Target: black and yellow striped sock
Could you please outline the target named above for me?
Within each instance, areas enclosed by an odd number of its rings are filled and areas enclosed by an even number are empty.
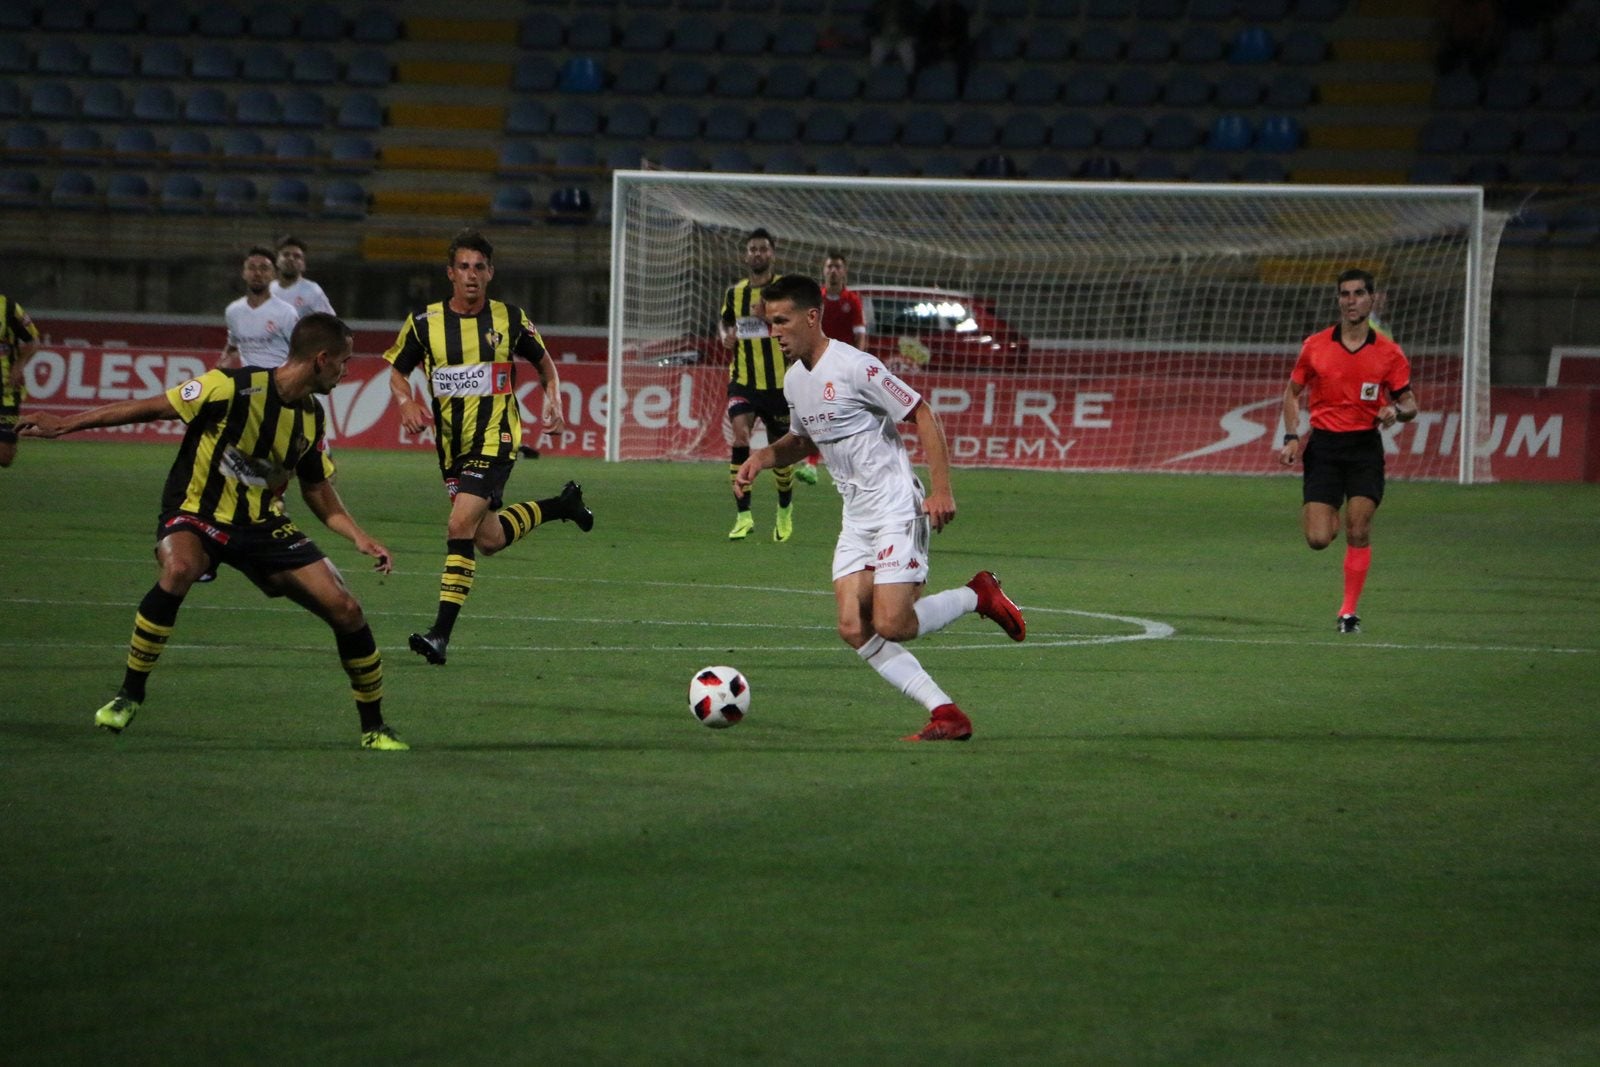
[[[462,607],[471,591],[475,575],[475,544],[472,538],[447,539],[447,555],[441,579],[438,610],[432,632],[448,638]]]
[[[156,585],[146,594],[137,610],[126,665],[125,675],[120,694],[140,703],[145,699],[146,682],[173,631],[176,617],[183,598],[170,593]]]
[[[382,659],[369,625],[351,633],[336,633],[336,641],[342,666],[350,680],[363,732],[375,730],[384,724],[381,708],[383,692],[383,676]]]
[[[778,493],[778,503],[780,508],[788,508],[792,501],[794,481],[794,465],[787,465],[773,468],[776,486]]]

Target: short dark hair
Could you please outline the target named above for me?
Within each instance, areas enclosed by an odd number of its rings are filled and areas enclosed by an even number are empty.
[[[766,240],[776,249],[777,241],[767,229],[758,227],[749,232],[744,239],[746,244],[753,240],[762,239]]]
[[[822,289],[817,281],[805,275],[791,273],[783,275],[761,287],[761,298],[763,302],[773,302],[783,300],[791,301],[797,309],[821,308],[823,301]]]
[[[836,259],[842,262],[848,263],[848,256],[843,250],[837,249],[828,249],[825,254],[825,261]]]
[[[455,234],[448,249],[447,258],[448,263],[453,266],[458,251],[464,248],[482,253],[486,261],[492,264],[493,258],[493,245],[478,230],[469,227],[461,230]]]
[[[323,312],[312,312],[299,319],[290,335],[290,358],[309,358],[322,351],[341,352],[354,335],[348,324],[335,315]]]
[[[276,250],[280,252],[286,247],[292,246],[299,248],[303,254],[308,251],[306,244],[296,236],[291,234],[286,234],[278,238],[275,245]]]
[[[1367,292],[1374,293],[1376,289],[1374,276],[1366,270],[1358,268],[1351,268],[1344,271],[1338,276],[1336,288],[1341,288],[1346,281],[1359,280],[1363,282]]]
[[[256,245],[249,248],[243,260],[245,260],[259,256],[275,262],[276,257],[276,253],[271,249],[261,245]]]

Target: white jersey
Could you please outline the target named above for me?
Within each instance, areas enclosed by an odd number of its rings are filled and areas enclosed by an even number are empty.
[[[241,361],[244,366],[270,369],[282,365],[288,358],[290,336],[299,317],[294,307],[282,300],[270,298],[257,307],[251,307],[244,296],[228,305],[225,314],[228,344],[239,349]]]
[[[288,286],[284,286],[274,279],[269,286],[272,295],[292,305],[300,317],[316,312],[335,314],[334,310],[322,287],[317,283],[302,275],[296,282]]]
[[[832,339],[810,371],[799,360],[788,366],[783,387],[791,415],[791,433],[811,439],[818,447],[844,503],[843,517],[846,527],[868,530],[909,522],[922,515],[923,492],[896,424],[911,414],[921,400],[920,394],[888,371],[878,359],[843,341]]]

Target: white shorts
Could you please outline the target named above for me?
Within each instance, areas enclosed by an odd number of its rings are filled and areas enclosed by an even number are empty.
[[[910,583],[925,583],[928,578],[929,520],[925,515],[908,523],[871,530],[856,529],[847,525],[842,529],[837,541],[833,560],[833,581],[863,570],[873,570],[875,584]]]

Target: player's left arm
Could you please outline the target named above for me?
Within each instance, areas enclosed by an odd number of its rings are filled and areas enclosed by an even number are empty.
[[[315,515],[327,528],[351,541],[361,553],[375,559],[373,569],[382,574],[391,574],[393,566],[392,557],[387,548],[364,531],[348,511],[331,480],[327,478],[309,482],[302,473],[300,480],[302,497]]]
[[[1378,415],[1379,422],[1384,428],[1388,428],[1398,422],[1409,422],[1417,416],[1419,409],[1415,394],[1410,385],[1406,385],[1397,393],[1391,393],[1390,403],[1380,408]]]
[[[957,510],[951,486],[949,451],[942,425],[937,415],[925,401],[919,401],[913,413],[919,441],[925,453],[930,475],[930,490],[923,502],[923,510],[929,515],[934,531],[940,530],[954,519]]]
[[[167,393],[160,393],[149,397],[116,402],[65,416],[48,412],[34,412],[18,416],[17,431],[25,437],[54,438],[86,429],[109,427],[180,418],[180,414]]]

